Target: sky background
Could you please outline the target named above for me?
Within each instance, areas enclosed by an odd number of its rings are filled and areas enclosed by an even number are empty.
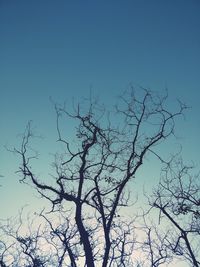
[[[54,152],[56,145],[55,113],[50,98],[62,103],[65,99],[69,104],[74,99],[78,100],[89,96],[91,88],[93,95],[99,97],[100,101],[110,106],[115,103],[115,97],[121,94],[129,85],[146,87],[159,92],[164,91],[167,87],[170,98],[169,105],[174,106],[173,100],[178,98],[192,107],[187,111],[185,121],[178,122],[177,129],[179,140],[183,147],[183,157],[187,161],[194,161],[198,168],[200,161],[199,142],[200,128],[200,0],[150,0],[103,1],[33,0],[0,0],[0,123],[1,127],[0,150],[1,163],[0,168],[0,174],[5,177],[1,178],[0,199],[0,213],[2,218],[17,213],[19,208],[25,203],[36,205],[37,201],[35,192],[26,186],[18,184],[16,172],[18,165],[17,157],[5,150],[4,145],[11,147],[16,146],[20,143],[19,133],[22,133],[28,121],[32,119],[37,131],[44,137],[44,141],[39,143],[47,154]],[[37,163],[38,171],[49,165],[44,156],[42,161]]]

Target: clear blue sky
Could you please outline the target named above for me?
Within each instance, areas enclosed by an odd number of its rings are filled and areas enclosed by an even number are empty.
[[[0,214],[5,215],[16,212],[23,202],[29,202],[29,197],[32,191],[18,183],[14,172],[17,168],[17,162],[16,157],[6,151],[4,145],[12,146],[19,143],[17,135],[23,131],[28,120],[33,120],[39,133],[48,139],[45,149],[47,153],[52,152],[56,138],[54,110],[49,100],[50,95],[56,101],[61,102],[66,99],[69,103],[74,96],[77,100],[89,95],[90,88],[92,87],[93,94],[100,97],[101,101],[107,104],[114,104],[114,98],[121,93],[130,83],[147,87],[153,90],[162,91],[167,87],[171,99],[180,98],[193,108],[188,111],[185,122],[179,123],[178,132],[183,148],[183,153],[185,158],[199,164],[200,106],[200,0],[153,0],[99,1],[79,0],[75,1],[61,0],[57,1],[49,0],[0,0],[0,118],[1,128],[0,149],[1,157],[0,174],[5,175],[1,180],[0,202],[6,204],[0,207]],[[38,170],[46,165],[46,161],[38,162]]]

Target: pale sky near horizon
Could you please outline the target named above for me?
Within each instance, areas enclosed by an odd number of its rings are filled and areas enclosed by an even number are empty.
[[[163,92],[167,88],[171,101],[178,98],[191,107],[186,113],[185,121],[179,123],[177,128],[178,142],[182,145],[183,157],[186,161],[193,162],[200,168],[199,136],[200,131],[200,1],[196,0],[158,0],[96,1],[88,0],[84,1],[52,0],[0,0],[0,118],[1,128],[0,149],[1,157],[0,174],[4,176],[0,181],[0,202],[4,204],[0,208],[0,218],[16,214],[23,203],[29,203],[29,197],[32,193],[35,204],[37,193],[18,182],[16,173],[17,167],[17,161],[15,156],[7,152],[4,146],[12,147],[19,144],[20,140],[18,134],[23,132],[28,121],[32,120],[39,133],[47,139],[44,148],[48,154],[54,152],[51,148],[56,146],[55,113],[50,98],[58,102],[77,100],[89,96],[90,91],[108,106],[115,104],[115,97],[121,94],[129,85],[146,87],[159,92]],[[48,166],[48,162],[44,161],[38,164],[39,173],[43,166]]]

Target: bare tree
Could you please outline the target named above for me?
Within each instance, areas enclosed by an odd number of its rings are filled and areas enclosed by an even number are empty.
[[[46,198],[52,205],[52,212],[57,209],[61,209],[67,205],[72,208],[73,213],[72,228],[68,229],[69,225],[64,229],[72,233],[57,232],[49,222],[52,231],[62,242],[65,246],[65,250],[61,256],[60,261],[64,257],[68,257],[71,262],[71,266],[78,266],[81,259],[84,259],[84,266],[93,267],[98,265],[104,267],[113,266],[131,266],[130,257],[134,243],[134,236],[131,230],[132,226],[125,223],[120,215],[120,210],[129,204],[130,195],[127,187],[136,176],[139,169],[145,161],[145,158],[151,154],[161,157],[154,151],[155,147],[174,133],[175,119],[183,113],[185,106],[180,103],[177,111],[171,113],[167,108],[167,96],[159,96],[148,90],[142,89],[137,94],[132,90],[122,96],[115,110],[109,113],[97,103],[90,101],[89,108],[85,111],[80,104],[74,107],[72,112],[68,111],[65,106],[56,105],[58,141],[62,144],[65,150],[62,154],[56,156],[54,177],[48,184],[38,177],[31,167],[33,161],[36,157],[29,148],[33,134],[29,123],[24,134],[21,147],[14,150],[21,156],[22,162],[20,167],[21,181],[33,185],[42,197]],[[74,126],[74,139],[65,137],[60,122],[64,118]],[[79,243],[79,249],[75,252],[77,245],[77,239]],[[76,239],[69,237],[75,233]]]
[[[2,222],[0,226],[1,236],[1,245],[2,243],[1,250],[2,250],[1,255],[1,266],[10,266],[15,267],[19,266],[34,267],[42,267],[47,266],[47,262],[49,263],[51,262],[51,258],[48,252],[44,250],[44,244],[48,245],[47,244],[44,229],[41,229],[40,225],[36,224],[36,217],[28,218],[25,222],[21,211],[18,217],[14,218],[10,218]]]
[[[145,220],[145,225],[139,230],[143,232],[140,234],[144,236],[142,240],[138,243],[140,244],[139,249],[143,259],[145,258],[144,262],[141,266],[150,266],[152,267],[165,266],[170,263],[173,259],[172,253],[169,247],[169,242],[168,240],[171,235],[170,231],[166,231],[166,229],[165,228],[163,232],[159,226],[152,221],[148,222],[148,225]],[[146,219],[146,214],[144,218],[145,219]]]
[[[154,200],[150,202],[152,206],[160,211],[159,219],[161,224],[162,220],[171,232],[171,236],[168,235],[168,243],[167,245],[175,255],[187,260],[192,266],[200,266],[199,256],[200,248],[200,185],[199,174],[195,175],[193,172],[193,168],[184,164],[182,160],[177,160],[171,162],[163,171],[163,175],[159,187],[154,192]]]
[[[77,267],[76,260],[80,255],[79,256],[80,248],[79,249],[80,245],[79,239],[78,230],[75,224],[73,224],[74,219],[70,217],[68,212],[67,216],[60,211],[58,215],[56,215],[56,220],[48,217],[43,211],[40,215],[45,221],[47,225],[46,230],[44,235],[47,242],[50,245],[54,248],[54,256],[51,258],[55,258],[54,263],[55,261],[54,266],[63,267],[61,266],[66,266]]]

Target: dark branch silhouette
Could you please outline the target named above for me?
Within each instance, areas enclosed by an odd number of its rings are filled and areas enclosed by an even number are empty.
[[[163,170],[163,176],[158,189],[154,193],[154,201],[150,203],[152,206],[160,211],[160,220],[167,220],[170,224],[172,234],[170,240],[168,240],[168,246],[174,254],[185,259],[187,259],[191,266],[200,266],[199,256],[200,237],[199,239],[200,229],[200,184],[199,175],[195,175],[191,172],[193,168],[184,164],[181,159],[177,161],[174,161]]]
[[[71,221],[66,216],[65,227],[61,230],[55,228],[50,219],[42,212],[41,216],[45,219],[51,230],[53,243],[57,238],[62,244],[62,248],[58,260],[57,266],[64,266],[64,260],[67,256],[72,267],[79,266],[78,260],[84,260],[84,266],[92,267],[99,266],[105,267],[112,266],[132,266],[131,259],[135,242],[132,232],[133,222],[127,224],[120,215],[120,210],[129,205],[130,196],[128,188],[130,181],[134,179],[145,160],[150,154],[156,155],[159,161],[163,156],[155,152],[154,148],[174,134],[175,121],[177,117],[181,116],[186,107],[180,103],[177,111],[171,112],[166,108],[167,96],[161,97],[146,89],[140,89],[138,95],[132,90],[122,96],[114,111],[109,113],[95,102],[90,102],[87,110],[83,109],[81,105],[77,105],[72,112],[68,111],[65,106],[55,105],[57,120],[58,141],[62,144],[65,152],[57,156],[54,164],[55,172],[54,178],[48,183],[37,176],[36,172],[32,168],[32,161],[37,159],[30,148],[31,140],[34,136],[31,127],[31,123],[28,124],[22,140],[21,148],[14,150],[21,157],[22,163],[19,171],[22,176],[21,181],[34,186],[41,196],[47,199],[52,205],[52,215],[57,211],[63,212],[65,205],[71,207],[70,215]],[[61,123],[64,118],[68,127],[74,126],[74,136],[66,137]],[[23,249],[23,253],[28,254],[34,265],[34,259],[27,246],[27,241],[19,240]],[[151,230],[149,229],[148,237],[150,238]]]

